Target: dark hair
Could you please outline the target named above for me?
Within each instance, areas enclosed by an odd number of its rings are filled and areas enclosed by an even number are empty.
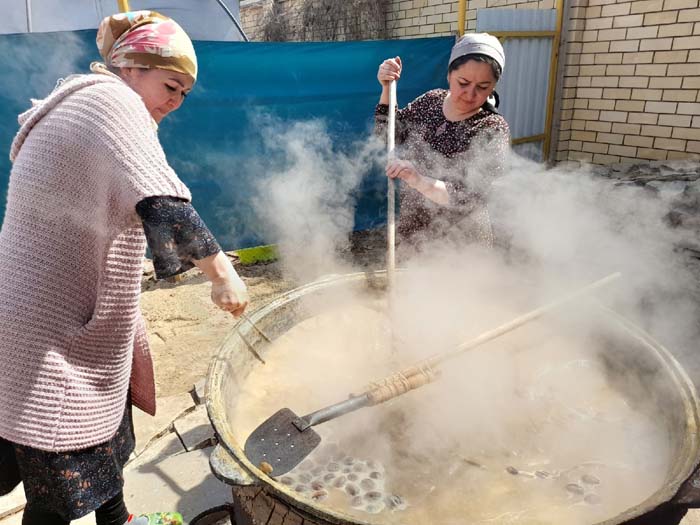
[[[502,72],[501,67],[496,60],[488,56],[480,54],[469,54],[458,57],[449,65],[448,70],[448,74],[457,69],[465,63],[471,60],[486,63],[490,65],[496,81],[499,80]]]

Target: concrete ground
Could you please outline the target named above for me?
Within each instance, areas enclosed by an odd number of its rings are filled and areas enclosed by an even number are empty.
[[[681,523],[684,525],[700,525],[700,510],[693,509],[689,512]]]
[[[185,394],[159,400],[158,415],[154,419],[134,409],[134,425],[136,430],[137,446],[134,457],[125,468],[125,499],[130,512],[136,514],[160,511],[177,511],[183,514],[187,522],[204,511],[231,501],[230,488],[215,478],[211,472],[208,460],[212,449],[213,431],[210,425],[203,405],[196,405],[191,395]],[[21,485],[11,494],[0,499],[0,525],[21,525],[21,510],[24,504],[24,497]],[[94,513],[72,523],[79,525],[95,525]]]

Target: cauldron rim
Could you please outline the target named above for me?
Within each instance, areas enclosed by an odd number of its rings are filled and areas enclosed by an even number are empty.
[[[224,340],[217,354],[210,364],[207,376],[205,396],[208,415],[219,439],[215,461],[212,462],[212,469],[217,477],[228,484],[237,485],[261,484],[270,492],[297,509],[332,523],[359,525],[381,525],[381,521],[367,521],[334,509],[304,501],[293,491],[281,483],[269,477],[249,461],[226,423],[223,404],[217,396],[221,393],[221,382],[226,376],[224,369],[228,360],[224,358],[227,353],[227,343],[232,337],[241,332],[251,334],[251,323],[239,321]],[[683,437],[682,449],[689,452],[676,459],[677,467],[683,474],[657,490],[642,502],[609,519],[593,525],[617,525],[634,518],[641,516],[673,498],[681,486],[690,476],[700,461],[700,442],[696,433],[700,426],[700,402],[694,384],[680,364],[670,352],[650,335],[621,315],[606,307],[598,305],[600,309],[648,347],[653,350],[674,381],[681,394],[688,428]],[[277,309],[312,292],[324,290],[331,286],[364,282],[377,288],[386,281],[386,270],[376,271],[334,275],[301,286],[281,295],[266,305],[248,315],[248,320],[256,324]]]

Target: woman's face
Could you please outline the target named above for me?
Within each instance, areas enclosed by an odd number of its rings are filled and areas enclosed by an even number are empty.
[[[492,93],[495,88],[497,81],[494,75],[491,65],[475,60],[469,60],[448,74],[448,82],[452,100],[457,110],[461,113],[469,113],[476,112],[485,102],[488,97]]]
[[[187,95],[192,89],[193,81],[191,77],[182,73],[162,69],[126,68],[121,68],[120,73],[121,78],[135,91],[140,95],[153,119],[158,123],[169,113],[178,109]]]

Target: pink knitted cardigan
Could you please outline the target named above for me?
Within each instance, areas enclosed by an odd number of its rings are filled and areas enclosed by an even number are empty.
[[[0,234],[0,252],[3,258],[3,277],[0,281],[0,436],[15,443],[55,452],[81,449],[103,443],[113,436],[121,420],[130,380],[133,403],[151,413],[156,412],[152,364],[139,305],[142,265],[146,242],[135,205],[147,196],[166,195],[190,199],[190,192],[168,165],[152,120],[141,98],[114,75],[91,74],[71,77],[19,117],[20,127],[11,148],[12,169],[9,186],[6,213]]]

